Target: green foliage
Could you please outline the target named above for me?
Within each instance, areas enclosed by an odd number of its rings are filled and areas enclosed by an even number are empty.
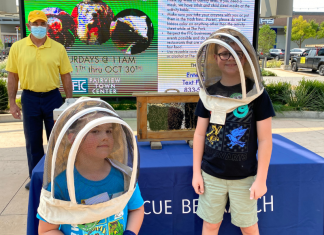
[[[0,62],[0,71],[6,68],[7,60],[2,61],[4,62]]]
[[[7,78],[8,77],[8,73],[5,73],[4,71],[4,73],[0,71],[0,79],[2,77]]]
[[[316,80],[308,80],[302,79],[299,83],[299,87],[302,87],[309,90],[309,92],[312,92],[314,89],[320,91],[324,92],[324,82],[323,82]]]
[[[267,61],[267,66],[265,67],[270,68],[280,68],[280,66],[281,66],[283,62],[282,61],[270,60],[272,61]]]
[[[320,24],[319,29],[317,33],[317,39],[321,39],[324,38],[324,21]]]
[[[306,80],[304,79],[299,82],[299,86],[296,88],[296,92],[305,93],[304,97],[308,97],[308,102],[304,105],[304,109],[305,108],[312,111],[316,111],[318,110],[323,111],[324,109],[324,83],[320,81],[316,80]]]
[[[117,101],[111,102],[109,102],[112,107],[116,110],[136,110],[136,103],[135,101],[127,100],[122,100],[118,102]]]
[[[264,76],[277,76],[277,74],[273,72],[267,70],[263,70],[261,72],[263,77]]]
[[[291,41],[295,42],[299,47],[300,49],[302,44],[306,39],[316,37],[316,33],[318,26],[318,24],[313,20],[312,20],[309,22],[303,19],[303,16],[299,16],[299,17],[292,20],[292,24]],[[286,32],[286,28],[285,26],[285,30]]]
[[[3,49],[3,44],[0,38],[0,49]]]
[[[2,79],[0,79],[0,110],[6,110],[8,106],[8,97],[7,84],[6,80]]]
[[[298,86],[293,90],[290,84],[286,82],[276,82],[265,85],[265,89],[266,89],[273,103],[274,110],[277,112],[288,111],[324,111],[324,82],[319,81],[315,80],[306,80],[304,79],[300,81]]]
[[[21,109],[22,109],[21,98],[17,98],[16,101],[17,106]]]
[[[291,84],[288,82],[270,82],[272,83],[268,83],[265,87],[267,91],[272,102],[272,103],[277,104],[284,105],[287,103],[286,100],[288,96],[292,93]]]
[[[314,111],[316,110],[316,106],[314,106],[313,102],[312,102],[314,94],[312,91],[310,94],[309,90],[304,88],[305,87],[299,87],[299,86],[293,91],[295,92],[286,97],[286,99],[287,105],[295,108],[295,110],[300,111],[304,110],[307,111]]]
[[[271,48],[275,45],[276,33],[275,31],[271,29],[269,25],[264,25],[260,28],[259,32],[258,47],[258,51],[265,53],[268,53]]]
[[[20,110],[22,109],[21,98],[17,98],[16,101],[17,106],[21,109]],[[9,111],[10,107],[9,101],[6,109],[8,109]]]
[[[275,112],[279,112],[280,113],[284,111],[295,111],[295,108],[287,105],[277,104],[279,103],[273,103],[273,107]]]

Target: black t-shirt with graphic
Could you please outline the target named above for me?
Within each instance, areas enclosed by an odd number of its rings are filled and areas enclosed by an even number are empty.
[[[271,101],[268,94],[264,88],[263,93],[257,98],[249,104],[241,106],[236,109],[231,113],[227,113],[225,125],[209,123],[206,133],[205,140],[205,145],[201,168],[205,172],[213,176],[223,179],[236,180],[256,175],[257,171],[257,160],[256,155],[258,147],[257,140],[257,133],[256,122],[264,120],[275,115]],[[242,94],[241,84],[228,87],[218,82],[207,89],[210,94],[216,94],[228,97],[234,97]],[[210,111],[205,108],[201,100],[199,101],[194,115],[204,118],[210,118]],[[247,79],[246,86],[248,90],[252,89],[253,84]]]

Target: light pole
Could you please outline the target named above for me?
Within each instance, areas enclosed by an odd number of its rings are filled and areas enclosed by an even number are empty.
[[[15,27],[17,34],[17,42],[19,40],[18,35],[19,26],[15,26]]]

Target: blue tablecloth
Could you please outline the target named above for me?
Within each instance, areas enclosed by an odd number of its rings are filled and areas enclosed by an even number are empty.
[[[267,194],[258,200],[260,234],[265,235],[322,235],[324,230],[324,159],[308,150],[279,135],[273,135],[273,149],[267,184],[268,188]],[[194,214],[198,201],[191,185],[192,173],[192,149],[183,141],[163,141],[163,150],[151,150],[148,142],[142,142],[138,143],[141,158],[139,184],[145,203],[145,218],[139,235],[172,235],[190,234],[194,235],[201,234],[202,220]],[[44,158],[34,169],[31,181],[28,210],[27,235],[33,235],[37,234],[38,221],[36,216],[42,182]],[[240,234],[240,229],[230,223],[230,214],[227,207],[219,235],[229,234],[233,235]]]

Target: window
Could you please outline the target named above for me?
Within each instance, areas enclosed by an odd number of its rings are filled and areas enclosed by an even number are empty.
[[[311,57],[316,55],[316,50],[310,50],[309,54],[307,55],[310,56],[311,56]]]
[[[309,52],[309,50],[304,51],[301,55],[302,56],[307,56]]]
[[[318,53],[318,56],[324,56],[324,49],[320,49]]]

